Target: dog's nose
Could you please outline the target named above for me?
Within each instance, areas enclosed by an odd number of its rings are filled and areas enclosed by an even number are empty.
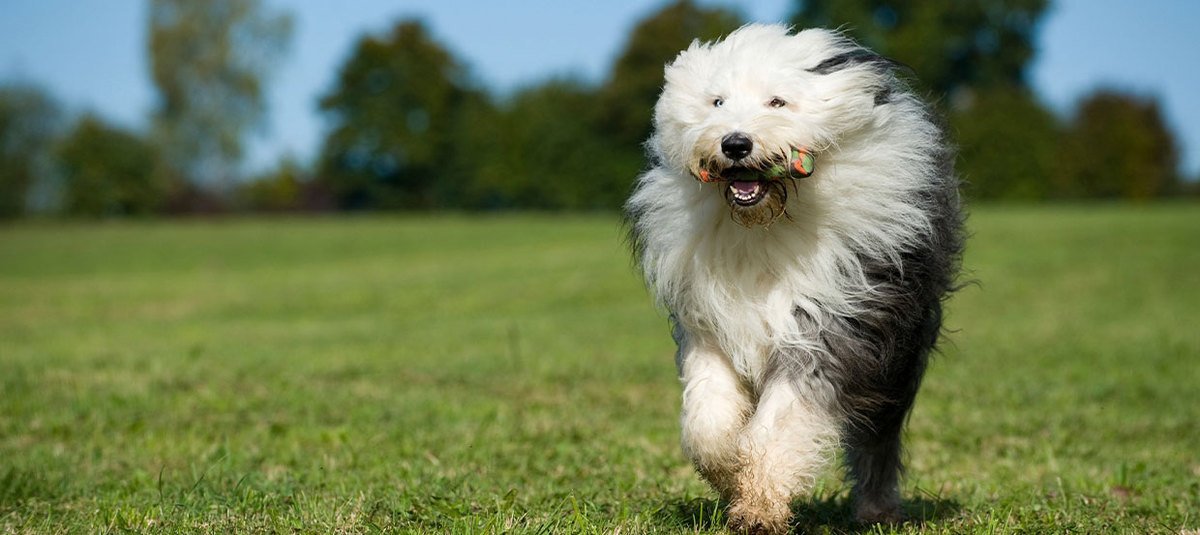
[[[721,151],[729,158],[736,161],[744,158],[750,154],[753,148],[753,142],[748,137],[741,133],[735,132],[724,137],[721,142]]]

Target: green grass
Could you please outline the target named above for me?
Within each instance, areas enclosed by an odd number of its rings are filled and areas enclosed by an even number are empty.
[[[147,223],[34,224],[0,227],[0,532],[306,532],[540,532],[647,533],[720,532],[724,517],[713,493],[696,477],[677,447],[677,384],[667,326],[628,264],[616,218],[533,216],[439,218],[270,219]],[[1200,529],[1200,205],[978,208],[973,215],[966,267],[979,284],[964,288],[950,304],[951,341],[932,366],[910,425],[906,507],[915,520],[894,531],[943,533],[1168,532]],[[833,470],[810,499],[796,502],[798,528],[814,532],[853,532],[844,484]]]

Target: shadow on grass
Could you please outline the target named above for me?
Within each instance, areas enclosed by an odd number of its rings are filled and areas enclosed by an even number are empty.
[[[832,496],[825,498],[816,498],[796,502],[793,506],[794,517],[791,528],[794,533],[836,533],[855,534],[872,532],[874,526],[859,524],[854,520],[852,506],[847,496]],[[668,502],[659,509],[657,516],[664,521],[695,531],[715,530],[724,528],[726,520],[725,511],[728,504],[714,498],[693,498]],[[940,520],[956,515],[961,506],[954,500],[925,496],[903,501],[903,508],[907,518],[905,525],[920,527],[926,523]]]

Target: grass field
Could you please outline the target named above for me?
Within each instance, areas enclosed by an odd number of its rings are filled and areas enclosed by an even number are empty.
[[[272,219],[148,223],[34,224],[0,227],[0,532],[212,532],[216,533],[527,532],[664,533],[721,532],[724,518],[713,493],[697,478],[677,447],[677,385],[668,328],[628,264],[616,218],[601,216],[428,217],[424,218]],[[993,533],[1177,533],[1200,529],[1200,205],[977,208],[965,268],[981,283],[962,290],[949,305],[952,340],[932,366],[909,427],[910,476],[903,492],[912,523],[868,532]],[[813,532],[855,532],[839,474],[832,470],[812,499],[796,502],[798,529]]]

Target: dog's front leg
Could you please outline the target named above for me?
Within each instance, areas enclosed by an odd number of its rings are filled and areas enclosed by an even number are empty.
[[[681,441],[684,452],[692,461],[702,476],[727,500],[731,497],[739,462],[738,437],[752,410],[752,404],[744,386],[727,358],[715,349],[686,342],[681,345],[681,379],[683,383],[683,404],[681,418]]]
[[[739,441],[739,460],[741,468],[736,478],[734,495],[729,511],[729,527],[736,532],[761,533],[785,533],[791,516],[790,504],[793,497],[810,489],[828,459],[830,452],[838,437],[838,425],[828,410],[812,399],[801,395],[796,385],[783,377],[768,384],[764,389],[754,414],[745,427]]]

